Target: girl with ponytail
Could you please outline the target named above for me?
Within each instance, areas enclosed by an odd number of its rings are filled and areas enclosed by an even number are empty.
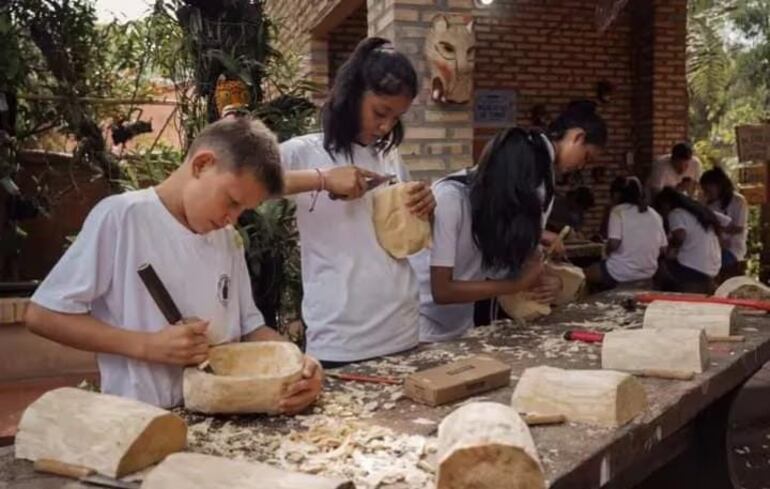
[[[390,42],[381,38],[369,38],[362,41],[338,72],[327,101],[322,108],[322,132],[294,138],[283,143],[281,149],[287,194],[296,194],[297,222],[301,243],[303,290],[303,318],[307,327],[307,352],[331,367],[407,350],[417,345],[419,320],[417,280],[407,260],[394,260],[378,243],[372,222],[372,194],[367,192],[368,183],[390,180],[383,175],[394,175],[397,180],[409,180],[409,175],[398,154],[397,148],[403,139],[404,131],[401,119],[418,93],[417,74],[405,55],[396,51]],[[435,203],[430,187],[424,184],[416,184],[409,205],[413,213],[426,219],[431,216]],[[335,195],[334,199],[326,197],[324,191]]]
[[[652,279],[658,269],[658,262],[668,244],[662,218],[656,211],[648,206],[641,182],[635,177],[625,177],[620,184],[613,182],[613,189],[618,195],[618,204],[611,209],[607,228],[606,259],[586,269],[586,277],[589,283],[603,289],[613,288],[620,283]]]
[[[474,302],[491,299],[497,296],[528,290],[537,301],[550,302],[561,288],[559,280],[542,273],[542,257],[537,246],[543,241],[543,230],[553,203],[555,174],[579,169],[597,158],[607,139],[606,126],[591,103],[576,102],[570,105],[552,124],[547,134],[516,127],[502,131],[487,144],[476,166],[456,173],[435,183],[433,189],[437,202],[434,220],[432,247],[411,259],[420,282],[421,341],[443,341],[463,335],[474,325]],[[478,324],[488,324],[487,320],[479,320]]]

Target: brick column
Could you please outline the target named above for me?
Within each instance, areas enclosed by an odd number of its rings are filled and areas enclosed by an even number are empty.
[[[400,153],[415,178],[434,178],[471,165],[473,140],[472,117],[472,102],[461,105],[444,105],[435,103],[430,97],[429,74],[423,52],[425,39],[434,16],[439,13],[447,15],[467,15],[471,21],[472,0],[367,0],[369,35],[384,37],[392,40],[398,49],[409,57],[417,71],[420,83],[420,91],[412,106],[403,119],[407,129],[405,141],[400,148]]]
[[[688,134],[688,97],[686,77],[686,32],[687,0],[655,0],[651,2],[634,2],[631,7],[633,17],[634,81],[635,164],[637,173],[644,177],[648,175],[653,160],[660,155],[667,153],[673,144],[686,139]]]

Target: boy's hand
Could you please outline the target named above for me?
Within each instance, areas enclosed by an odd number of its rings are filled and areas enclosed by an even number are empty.
[[[183,366],[200,364],[208,358],[208,351],[209,345],[206,333],[209,321],[193,320],[188,322],[168,326],[162,330],[147,335],[143,349],[142,359],[151,362],[179,365]]]
[[[424,182],[418,181],[420,182],[411,182],[409,191],[410,197],[406,207],[415,215],[428,221],[436,206],[436,202],[430,186]]]
[[[314,402],[320,394],[323,380],[323,370],[318,361],[307,355],[304,357],[303,378],[289,386],[285,396],[280,402],[280,406],[284,414],[296,414],[302,411]]]

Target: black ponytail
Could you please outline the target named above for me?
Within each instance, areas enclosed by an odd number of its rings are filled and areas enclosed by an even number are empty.
[[[585,131],[585,143],[603,147],[607,144],[608,136],[607,127],[605,122],[601,116],[596,112],[596,103],[586,100],[578,100],[570,103],[567,107],[548,127],[548,134],[551,139],[555,141],[561,140],[565,135],[569,129],[578,128]]]
[[[334,157],[334,152],[341,152],[351,159],[353,145],[360,132],[361,101],[367,89],[379,95],[404,95],[414,99],[418,91],[417,74],[411,63],[405,55],[396,51],[388,40],[376,36],[361,41],[348,59],[340,68],[337,74],[329,97],[322,107],[321,116],[324,135],[324,148]],[[404,136],[404,129],[400,119],[390,131],[377,144],[385,152],[400,144]]]
[[[624,184],[619,190],[621,197],[620,202],[637,206],[640,213],[646,212],[648,208],[648,203],[642,188],[642,184],[637,177],[632,176],[624,178]]]
[[[509,270],[511,274],[517,273],[525,259],[529,256],[538,244],[542,233],[542,217],[553,196],[553,173],[550,155],[543,134],[518,128],[513,128],[500,132],[485,148],[476,169],[472,170],[467,178],[470,188],[470,199],[474,242],[481,252],[484,268],[495,270]],[[536,189],[545,184],[546,198],[542,200]]]
[[[664,187],[657,195],[655,201],[655,207],[659,209],[665,208],[672,209],[680,208],[691,214],[705,230],[713,229],[715,232],[719,230],[720,224],[714,212],[704,205],[690,198],[684,194],[671,187]]]
[[[720,206],[722,210],[726,210],[734,196],[734,186],[731,180],[724,170],[720,167],[715,167],[704,172],[700,179],[700,184],[702,187],[708,185],[713,185],[717,187],[719,191],[719,196]]]

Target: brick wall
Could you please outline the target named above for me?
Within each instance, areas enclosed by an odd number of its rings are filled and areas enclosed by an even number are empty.
[[[597,180],[589,169],[581,173],[582,183],[591,187],[597,198],[597,205],[588,216],[587,226],[590,232],[598,226],[603,206],[608,203],[608,187],[614,177],[631,173],[645,174],[653,156],[664,152],[676,141],[687,136],[687,106],[685,64],[686,0],[634,0],[605,33],[596,30],[594,3],[576,0],[555,0],[545,3],[497,0],[492,7],[475,9],[477,38],[477,50],[475,83],[477,88],[512,89],[517,91],[517,124],[530,126],[532,107],[542,104],[550,117],[555,117],[563,106],[572,99],[596,99],[596,83],[604,79],[614,86],[610,102],[598,108],[609,125],[610,141],[599,163],[607,170]],[[475,128],[474,151],[476,156],[495,129]],[[634,167],[627,166],[627,152],[632,152]]]
[[[329,75],[330,84],[333,81],[339,68],[346,60],[361,40],[367,37],[367,29],[368,29],[366,4],[362,2],[362,5],[340,24],[329,32],[328,41]]]

